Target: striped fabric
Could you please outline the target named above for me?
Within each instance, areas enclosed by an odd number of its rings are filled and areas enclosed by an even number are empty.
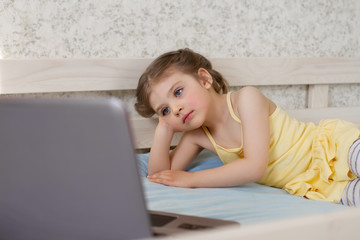
[[[358,178],[356,178],[348,183],[346,188],[344,192],[343,193],[341,200],[341,204],[353,207],[359,207],[360,205],[360,179]]]
[[[360,177],[360,138],[353,143],[349,150],[348,160],[349,166],[352,172],[353,173],[357,176]]]
[[[345,205],[350,206],[360,207],[360,181],[359,176],[360,178],[360,139],[359,137],[352,145],[349,150],[348,158],[348,162],[350,169],[358,178],[355,179],[349,182],[346,187],[344,191],[341,199],[341,203]]]

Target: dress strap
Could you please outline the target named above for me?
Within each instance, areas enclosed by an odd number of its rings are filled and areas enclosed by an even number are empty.
[[[236,122],[241,123],[241,121],[239,117],[234,113],[233,107],[231,101],[231,93],[233,92],[228,92],[227,95],[227,103],[229,111],[232,117]]]
[[[213,145],[216,150],[216,148],[217,144],[216,143],[209,131],[207,127],[206,126],[202,126],[203,129],[205,133]]]

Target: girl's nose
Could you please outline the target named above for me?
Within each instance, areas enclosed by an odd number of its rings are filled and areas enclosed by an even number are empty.
[[[183,109],[183,106],[177,105],[179,106],[175,106],[173,112],[177,117]]]

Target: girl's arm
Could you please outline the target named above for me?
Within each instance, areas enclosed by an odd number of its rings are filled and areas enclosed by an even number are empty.
[[[164,121],[159,117],[159,122],[155,130],[153,141],[150,151],[149,159],[148,164],[148,174],[150,175],[160,171],[166,170],[170,169],[170,160],[169,151],[171,143],[174,133],[173,129]]]
[[[269,116],[276,106],[255,88],[245,88],[234,94],[234,99],[233,103],[235,112],[242,120],[244,154],[244,158],[236,160],[230,163],[220,167],[191,173],[182,171],[163,171],[151,176],[150,180],[154,182],[161,183],[167,185],[183,187],[221,187],[236,186],[260,180],[265,173],[268,162],[268,153],[270,141]]]
[[[185,170],[192,160],[199,154],[202,149],[201,147],[194,143],[194,139],[198,135],[199,130],[195,130],[190,132],[185,132],[182,137],[177,147],[170,153],[169,152],[171,141],[174,135],[174,130],[163,120],[159,117],[159,122],[156,128],[152,146],[150,152],[148,167],[148,176],[158,172],[165,170]]]

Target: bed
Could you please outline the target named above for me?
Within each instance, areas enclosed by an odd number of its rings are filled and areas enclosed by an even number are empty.
[[[266,237],[281,239],[301,239],[305,237],[309,239],[337,239],[347,236],[357,236],[356,227],[360,221],[360,209],[346,207],[338,204],[309,200],[290,195],[283,190],[269,187],[254,183],[232,188],[190,189],[169,187],[149,182],[146,178],[148,154],[157,120],[156,118],[145,119],[133,114],[131,121],[137,153],[138,164],[148,208],[152,210],[168,211],[236,221],[240,223],[240,226],[176,236],[176,239],[252,239],[262,239]],[[216,69],[223,73],[232,87],[246,86],[301,85],[307,86],[307,108],[287,111],[289,114],[301,120],[316,122],[323,118],[339,118],[360,123],[360,106],[329,108],[329,86],[333,84],[343,84],[360,83],[360,59],[336,58],[257,58],[253,59],[241,58],[218,58],[211,59]],[[0,94],[7,97],[27,95],[40,96],[44,93],[53,93],[55,97],[64,92],[79,92],[135,90],[139,75],[153,59],[92,59],[10,60],[2,59],[0,63]],[[217,156],[204,150],[189,167],[188,172],[215,167],[222,164]],[[171,145],[176,145],[181,135],[176,135]]]

